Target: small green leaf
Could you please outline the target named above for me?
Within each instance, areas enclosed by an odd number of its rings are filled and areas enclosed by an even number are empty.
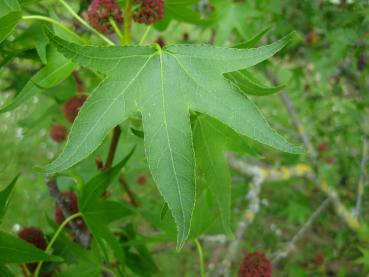
[[[227,73],[224,75],[227,79],[231,80],[234,84],[240,91],[241,92],[249,95],[260,96],[265,96],[277,93],[282,90],[285,86],[281,85],[273,87],[267,87],[263,85],[260,84],[260,81],[256,80],[256,79],[249,71],[245,70],[241,70],[235,72]]]
[[[31,98],[39,93],[41,93],[44,89],[53,87],[57,85],[64,80],[71,74],[75,67],[75,65],[61,55],[54,49],[52,48],[49,53],[47,65],[39,71],[29,80],[25,86],[17,95],[13,101],[6,106],[0,109],[0,113],[8,112],[16,108]]]
[[[15,275],[4,265],[0,265],[0,277],[14,277]]]
[[[98,175],[82,187],[80,202],[80,210],[93,236],[102,247],[104,247],[104,240],[112,249],[117,259],[123,263],[125,259],[125,255],[116,238],[111,232],[108,227],[109,223],[122,217],[134,214],[134,210],[131,208],[121,203],[110,201],[103,201],[100,196],[103,191],[107,188],[118,175],[121,169],[127,162],[134,153],[135,148],[133,148],[129,154],[117,165],[108,171]]]
[[[31,244],[24,241],[16,237],[6,233],[0,230],[0,264],[17,263],[26,263],[42,261],[52,261],[59,262],[63,260],[59,257],[46,254],[41,250],[35,247]]]
[[[232,232],[230,228],[231,202],[231,178],[227,162],[224,155],[226,150],[243,153],[249,153],[254,154],[253,150],[246,144],[246,140],[232,130],[232,129],[209,117],[203,116],[197,116],[194,126],[194,144],[197,169],[199,175],[202,182],[211,192],[216,208],[220,214],[224,230],[228,236],[232,236]]]
[[[22,14],[21,13],[20,6],[17,0],[0,0],[0,43],[8,37],[11,33],[20,19],[21,19]]]
[[[245,42],[234,45],[232,48],[245,48],[243,49],[255,47],[260,40],[264,35],[266,33],[273,27],[271,26],[269,26],[258,33],[253,37],[247,41]]]
[[[11,194],[18,178],[19,176],[19,175],[15,177],[11,182],[4,190],[0,191],[0,223],[1,225],[2,220],[5,215],[6,211],[7,210]]]

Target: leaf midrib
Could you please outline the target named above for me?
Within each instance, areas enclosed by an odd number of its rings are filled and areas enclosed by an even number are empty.
[[[159,54],[160,60],[160,67],[161,83],[161,87],[162,105],[164,113],[164,119],[163,117],[164,122],[164,126],[167,138],[167,139],[169,150],[171,161],[171,163],[173,170],[176,182],[176,184],[179,196],[179,200],[181,208],[182,222],[183,226],[186,226],[185,221],[184,208],[182,199],[181,194],[182,196],[181,191],[177,174],[174,164],[173,150],[172,149],[169,137],[167,120],[166,118],[166,114],[165,109],[166,111],[165,105],[164,80],[163,67],[162,52],[161,50]],[[184,230],[182,230],[182,234],[181,238],[182,240],[184,236],[185,238]]]

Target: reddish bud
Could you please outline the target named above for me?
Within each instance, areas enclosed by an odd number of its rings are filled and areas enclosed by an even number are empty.
[[[87,96],[83,95],[77,95],[79,96],[75,96],[64,103],[64,113],[66,118],[69,122],[73,123],[78,114],[80,109],[86,100],[87,98]]]
[[[88,9],[87,14],[87,18],[90,24],[96,29],[102,33],[107,34],[113,34],[114,30],[109,20],[110,16],[119,26],[123,23],[123,15],[120,6],[113,0],[93,0]]]
[[[327,150],[328,150],[329,146],[330,145],[326,142],[321,143],[318,147],[318,150],[320,154],[321,154]]]
[[[166,43],[163,37],[162,38],[161,36],[157,38],[155,42],[160,45],[161,49],[162,48],[166,45]]]
[[[306,36],[305,42],[307,45],[311,45],[319,41],[320,40],[320,36],[315,33],[316,32],[310,31],[309,31]]]
[[[313,264],[317,267],[319,267],[323,265],[325,260],[325,256],[323,252],[320,252],[318,253],[314,256],[312,260]]]
[[[79,212],[78,204],[78,200],[76,194],[73,192],[62,192],[61,195],[66,204],[66,207],[71,214],[74,214]],[[62,210],[59,205],[56,205],[54,212],[54,215],[56,223],[60,225],[64,222],[65,218],[65,217]],[[85,227],[85,225],[82,219],[80,217],[73,221],[81,227]]]
[[[330,164],[334,164],[335,160],[334,161],[333,157],[329,156],[326,160],[327,163]]]
[[[45,239],[44,234],[41,230],[35,227],[27,227],[29,228],[25,228],[19,232],[18,233],[18,237],[23,240],[28,242],[29,243],[42,250],[45,250],[47,247],[47,243]],[[28,263],[30,264],[26,264],[26,265],[28,269],[32,274],[36,269],[37,265],[37,263]]]
[[[162,0],[135,0],[135,3],[140,5],[137,10],[133,13],[133,18],[136,22],[144,24],[149,25],[158,21],[159,21],[163,18],[164,14],[164,1]]]
[[[54,141],[58,143],[61,143],[65,141],[67,137],[68,132],[65,126],[64,126],[60,124],[53,124],[51,127],[49,134],[50,138]]]
[[[242,262],[238,273],[238,277],[270,277],[271,275],[272,269],[272,265],[271,263],[267,258],[264,253],[262,253],[254,252],[247,255],[245,257]]]
[[[137,184],[141,185],[145,185],[147,182],[147,177],[145,175],[141,175],[137,177],[136,182]]]

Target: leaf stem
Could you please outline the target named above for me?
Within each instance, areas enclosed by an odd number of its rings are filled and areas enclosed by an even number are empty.
[[[203,250],[201,244],[198,239],[195,239],[194,241],[196,245],[199,257],[200,268],[201,276],[201,277],[205,277],[204,260]]]
[[[87,41],[82,38],[78,35],[69,29],[59,22],[49,17],[38,15],[31,15],[29,16],[22,16],[22,19],[25,20],[36,20],[48,22],[53,24],[56,26],[57,26],[62,29],[69,34],[80,41],[85,44],[87,44]]]
[[[113,28],[121,43],[123,44],[124,42],[124,37],[115,21],[112,17],[109,17],[109,21]]]
[[[124,12],[125,17],[124,22],[123,29],[124,27],[124,45],[126,45],[130,44],[131,40],[131,34],[132,16],[132,5],[131,0],[127,0],[126,6]]]
[[[28,268],[26,264],[22,263],[21,265],[25,273],[26,277],[28,277],[32,276],[32,275]]]
[[[82,18],[63,0],[58,0],[71,14],[74,17],[84,26],[103,40],[108,44],[110,45],[114,45],[114,43],[109,39],[103,35],[91,26]]]
[[[65,219],[61,225],[59,227],[52,238],[47,247],[45,251],[46,255],[47,253],[48,255],[54,243],[60,234],[63,229],[68,223],[82,215],[79,211],[78,213],[72,215]],[[34,275],[36,277],[38,277],[40,272],[41,266],[42,268],[43,261],[40,261],[37,266]]]
[[[144,42],[146,38],[152,27],[152,25],[149,25],[146,29],[142,37],[139,42],[139,45],[142,45]]]
[[[111,168],[114,158],[119,140],[121,133],[121,129],[119,125],[114,128],[113,135],[110,146],[108,155],[104,168],[104,170],[107,170]]]

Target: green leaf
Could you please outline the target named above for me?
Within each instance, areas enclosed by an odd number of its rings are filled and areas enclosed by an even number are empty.
[[[254,154],[252,149],[247,145],[245,139],[240,136],[231,129],[218,121],[206,116],[197,116],[194,126],[194,144],[196,160],[197,170],[203,183],[210,190],[217,209],[219,211],[224,229],[227,235],[232,236],[232,232],[230,228],[231,202],[231,178],[227,162],[224,156],[226,150],[231,151],[249,153]]]
[[[160,30],[164,30],[169,24],[172,19],[182,22],[186,22],[192,24],[198,24],[200,21],[200,17],[199,13],[194,10],[194,5],[198,3],[198,0],[165,0],[165,9],[164,18],[155,25],[156,28]]]
[[[281,85],[273,87],[268,87],[261,84],[260,85],[260,81],[255,78],[249,71],[245,70],[242,70],[238,71],[224,74],[225,77],[233,82],[239,90],[243,93],[250,95],[259,96],[263,96],[270,95],[276,93],[277,93],[282,90],[285,86]]]
[[[232,48],[245,48],[243,49],[249,48],[257,46],[256,45],[264,35],[266,33],[270,30],[272,26],[269,26],[258,33],[253,37],[247,41],[245,42],[234,45]]]
[[[12,277],[15,275],[4,265],[0,265],[0,277]]]
[[[103,73],[107,76],[88,99],[82,108],[72,128],[63,153],[43,170],[47,172],[58,172],[71,167],[91,154],[102,142],[110,130],[137,112],[141,112],[145,137],[145,148],[150,170],[154,180],[170,209],[178,227],[178,247],[181,248],[188,235],[195,196],[195,172],[194,155],[190,117],[190,110],[206,114],[217,119],[241,134],[277,149],[292,153],[300,153],[302,148],[290,144],[273,130],[250,100],[233,89],[229,82],[223,77],[223,73],[239,70],[250,67],[270,57],[286,45],[289,40],[288,36],[270,45],[254,49],[233,49],[199,45],[175,45],[164,48],[121,46],[100,47],[82,46],[67,42],[48,32],[50,40],[65,56],[82,65]]]
[[[22,16],[20,8],[20,6],[17,0],[0,0],[0,43],[9,36]]]
[[[106,201],[101,200],[101,194],[114,179],[116,179],[121,169],[134,153],[135,148],[133,148],[129,154],[117,165],[108,171],[96,176],[82,188],[80,200],[80,210],[93,236],[102,247],[104,245],[103,241],[105,241],[113,250],[117,259],[124,263],[125,257],[124,253],[117,240],[108,228],[108,224],[113,221],[128,215],[134,214],[134,210],[120,202]]]
[[[33,245],[13,236],[2,231],[0,231],[0,264],[17,263],[26,263],[42,261],[53,261],[58,262],[63,260],[58,257],[46,254],[41,250],[33,246]]]
[[[247,3],[241,2],[225,1],[221,0],[216,1],[212,2],[215,8],[215,12],[211,16],[209,20],[212,21],[216,28],[215,44],[221,46],[225,44],[228,39],[230,35],[235,30],[242,34],[244,29],[247,24],[246,17],[248,9]]]
[[[41,92],[46,88],[50,88],[57,85],[68,77],[72,72],[75,67],[75,65],[61,55],[54,49],[52,48],[49,53],[47,65],[39,71],[29,80],[25,86],[17,95],[13,101],[6,106],[0,109],[0,113],[2,113],[13,110],[29,99]]]
[[[53,253],[63,258],[65,262],[69,265],[67,269],[57,276],[79,276],[84,277],[101,276],[101,266],[102,262],[98,253],[97,253],[95,244],[92,241],[92,249],[87,250],[83,248],[79,245],[72,241],[63,233],[64,232],[60,233],[53,246]],[[52,219],[48,218],[48,221],[55,232],[59,227]]]
[[[15,177],[11,182],[4,190],[0,191],[0,225],[5,214],[8,207],[10,197],[19,175]]]

